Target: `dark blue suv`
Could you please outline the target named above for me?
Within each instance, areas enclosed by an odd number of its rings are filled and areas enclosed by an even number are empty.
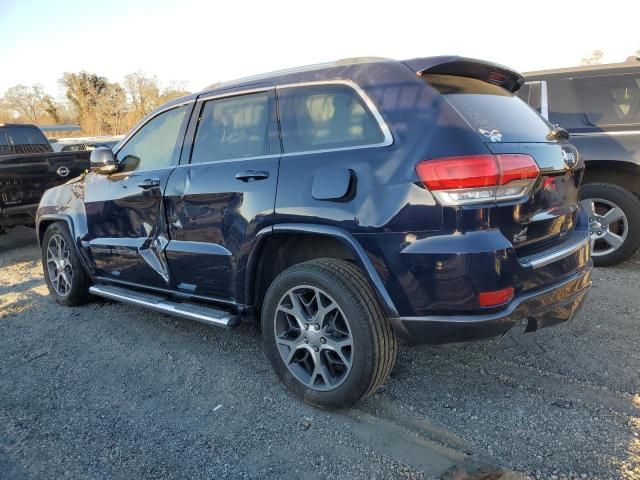
[[[68,306],[86,303],[92,294],[228,328],[243,320],[260,319],[267,355],[281,380],[305,401],[318,406],[345,406],[373,393],[386,380],[394,364],[397,338],[420,343],[458,342],[501,335],[521,321],[529,332],[572,319],[589,288],[591,267],[588,220],[578,206],[578,192],[585,165],[561,129],[556,129],[513,94],[524,83],[520,74],[498,65],[457,56],[396,61],[374,58],[345,60],[235,81],[171,102],[146,117],[115,148],[92,151],[91,172],[45,193],[38,210],[37,227],[47,285],[55,301]]]

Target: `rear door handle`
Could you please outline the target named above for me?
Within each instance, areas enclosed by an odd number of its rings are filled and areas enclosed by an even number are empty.
[[[265,179],[269,177],[269,171],[246,170],[248,171],[240,172],[236,173],[235,178],[244,182],[246,182]]]
[[[144,190],[150,190],[148,189],[158,188],[160,185],[160,180],[157,178],[147,178],[139,183],[138,186]]]

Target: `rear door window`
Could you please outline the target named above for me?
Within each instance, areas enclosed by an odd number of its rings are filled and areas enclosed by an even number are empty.
[[[246,158],[267,155],[271,153],[271,135],[270,122],[272,118],[271,105],[272,92],[262,92],[210,100],[205,102],[200,116],[190,163],[199,163],[229,159]]]
[[[6,131],[9,143],[13,146],[14,152],[17,154],[42,153],[51,152],[52,149],[48,141],[42,132],[37,127],[23,126],[6,126]]]
[[[385,136],[373,113],[354,89],[346,85],[332,84],[284,87],[279,89],[279,109],[284,153],[305,152],[332,149],[349,148],[381,144],[385,141]]]
[[[617,75],[577,78],[572,79],[577,94],[584,109],[585,114],[591,124],[600,126],[607,125],[629,125],[640,124],[640,74],[624,74]]]
[[[427,74],[422,77],[444,96],[447,101],[467,122],[470,126],[489,141],[496,142],[547,142],[546,137],[550,130],[550,125],[544,119],[517,96],[499,86],[476,79],[458,76],[435,74]],[[527,91],[528,101],[536,93],[530,86]],[[540,108],[539,104],[532,108]]]

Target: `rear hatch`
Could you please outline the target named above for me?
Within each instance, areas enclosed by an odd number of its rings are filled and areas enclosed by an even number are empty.
[[[512,92],[519,87],[506,70],[492,71],[489,67],[483,72],[474,72],[475,78],[471,78],[450,68],[443,74],[435,68],[420,72],[425,81],[438,90],[455,110],[471,127],[493,155],[528,155],[533,158],[540,171],[540,175],[524,196],[516,200],[497,202],[497,227],[514,246],[518,256],[530,255],[554,246],[572,232],[577,216],[579,187],[584,167],[574,147],[565,141],[552,141],[548,139],[552,126]],[[512,79],[506,88],[502,83],[505,79]]]

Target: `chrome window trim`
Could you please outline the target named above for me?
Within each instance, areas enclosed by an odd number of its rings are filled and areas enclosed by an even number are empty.
[[[585,132],[581,132],[571,133],[571,137],[589,136],[594,135],[606,135],[615,136],[636,135],[640,135],[640,130],[622,130],[620,131],[607,131]]]
[[[161,114],[173,109],[182,107],[190,104],[195,103],[196,99],[192,99],[181,103],[168,106],[161,109],[155,112],[153,116],[143,123],[141,123],[127,134],[113,149],[114,156],[116,156],[122,148],[126,145],[133,135],[135,135],[141,128],[145,126],[151,121]]]
[[[547,120],[549,120],[548,96],[547,93],[547,81],[545,80],[540,81],[541,89],[541,110],[540,114]]]
[[[112,173],[107,176],[112,177],[116,177],[121,174],[123,177],[127,177],[136,176],[139,174],[150,172],[161,172],[165,170],[170,170],[174,169],[177,165],[172,165],[153,169],[139,170],[135,170],[124,172],[117,171]],[[101,174],[94,172],[90,173],[96,173],[96,175],[101,175]]]
[[[249,89],[235,90],[230,90],[198,97],[197,101],[203,103],[207,101],[220,99],[228,97],[240,96],[245,95],[271,91],[276,88],[273,86],[265,86],[261,87],[257,87]]]
[[[352,89],[359,96],[375,119],[384,137],[381,142],[348,147],[340,147],[324,149],[318,149],[296,152],[285,152],[282,156],[295,155],[302,155],[311,153],[340,151],[376,147],[382,147],[392,145],[394,140],[389,127],[383,118],[375,104],[367,94],[354,82],[350,80],[339,80],[331,80],[304,82],[285,84],[276,86],[277,89],[297,88],[303,87],[323,85],[344,85]]]
[[[334,152],[356,150],[388,146],[392,144],[381,144],[369,144],[360,146],[344,147],[329,149],[323,149],[306,151],[285,153],[246,157],[236,157],[224,159],[207,161],[208,162],[191,163],[191,158],[189,163],[176,165],[176,168],[188,166],[213,164],[216,163],[225,163],[244,160],[256,160],[274,158],[281,158],[304,155],[329,153]]]
[[[525,82],[525,85],[532,86],[538,84],[540,85],[540,110],[539,114],[548,121],[548,97],[547,82],[544,80],[536,80],[532,81]],[[530,87],[529,94],[529,98],[527,98],[525,103],[533,109],[530,103],[531,89]]]
[[[239,90],[220,92],[196,98],[198,102],[202,102],[230,97],[252,94],[287,88],[295,88],[320,85],[345,85],[351,88],[360,98],[373,116],[383,134],[383,141],[378,143],[358,145],[354,146],[307,150],[308,151],[284,152],[280,154],[275,154],[247,157],[233,157],[229,158],[196,163],[191,163],[191,157],[189,157],[189,163],[177,165],[177,168],[185,166],[196,165],[204,165],[216,163],[244,160],[252,160],[294,156],[356,150],[389,146],[394,143],[394,139],[389,127],[372,100],[356,83],[349,80],[325,80],[319,81],[301,82]]]
[[[265,155],[242,157],[235,157],[208,161],[204,162],[192,163],[191,162],[177,165],[175,168],[187,167],[191,166],[202,165],[218,164],[223,163],[231,163],[239,161],[250,160],[258,160],[265,159],[278,158],[282,156],[281,154],[269,154]]]

